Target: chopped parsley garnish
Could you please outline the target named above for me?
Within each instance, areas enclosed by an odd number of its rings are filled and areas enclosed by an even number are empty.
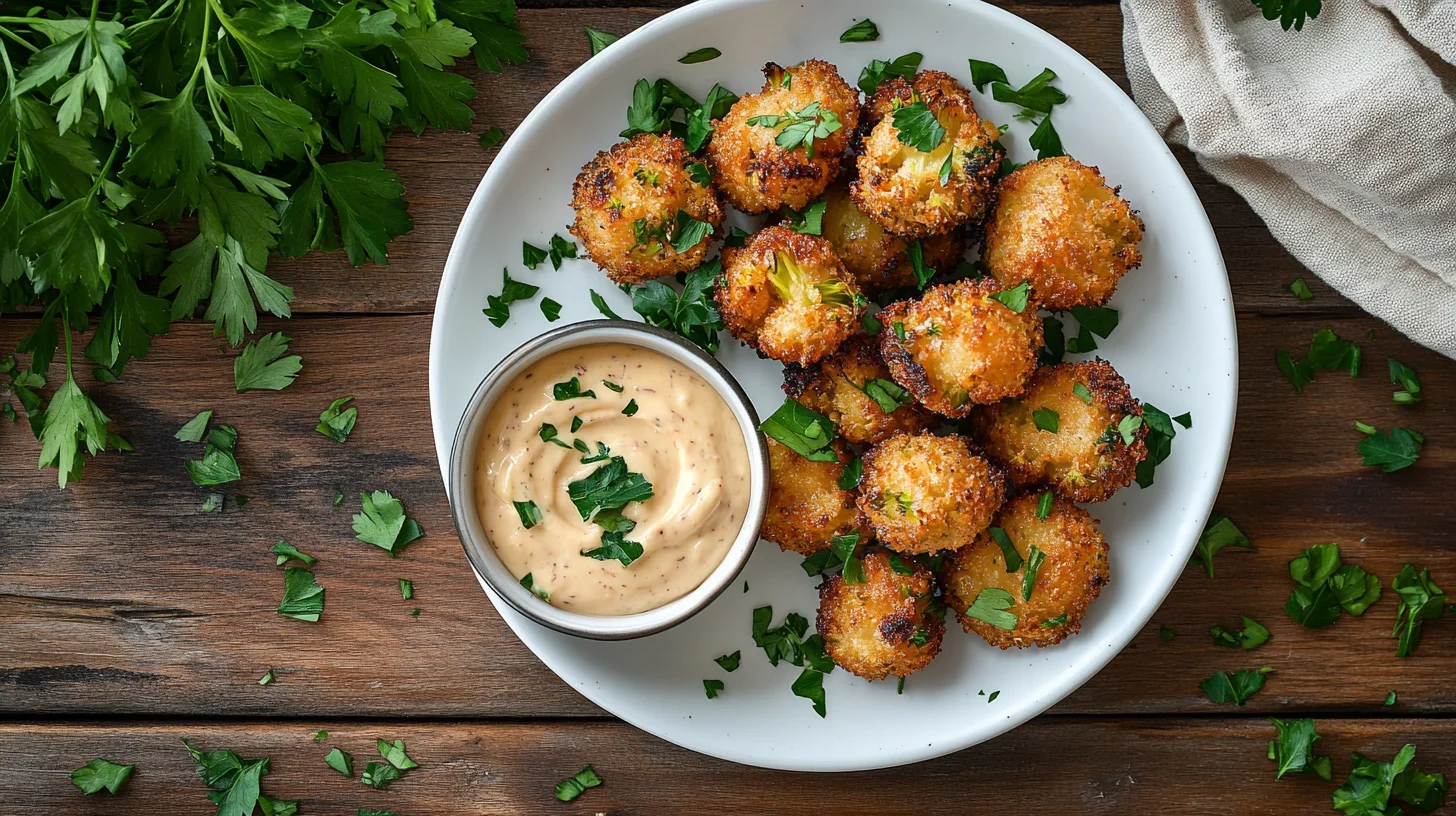
[[[1301,277],[1294,280],[1290,285],[1290,290],[1299,300],[1304,301],[1312,300],[1314,296],[1306,281]]]
[[[405,741],[396,738],[392,743],[382,740],[377,740],[376,747],[382,757],[393,766],[401,771],[406,771],[420,766],[407,755]]]
[[[1057,411],[1043,407],[1036,409],[1032,412],[1033,423],[1038,430],[1048,432],[1057,435],[1059,427],[1059,415]]]
[[[1159,638],[1160,642],[1168,642],[1175,638],[1177,635],[1176,631],[1165,625],[1161,625],[1159,629]]]
[[[574,241],[563,238],[557,234],[553,234],[549,242],[549,258],[554,269],[559,270],[564,259],[573,259],[577,257],[578,248]]]
[[[375,789],[386,789],[388,785],[402,776],[401,771],[389,764],[377,762],[369,762],[361,775],[361,781],[366,785]]]
[[[1128,445],[1132,445],[1135,440],[1138,429],[1142,427],[1144,421],[1141,416],[1129,414],[1125,416],[1118,422],[1117,429],[1118,433],[1124,444]]]
[[[880,35],[878,28],[872,20],[867,18],[856,23],[844,31],[839,37],[839,41],[843,43],[870,42],[878,40]]]
[[[507,269],[503,269],[503,283],[502,292],[500,296],[487,295],[487,306],[483,311],[490,323],[498,328],[504,326],[510,316],[510,304],[534,297],[540,289],[536,286],[512,279]]]
[[[184,739],[184,745],[196,763],[198,775],[209,790],[209,798],[218,804],[218,816],[250,816],[256,806],[266,812],[280,815],[297,813],[297,802],[273,799],[261,793],[261,777],[269,773],[269,759],[243,759],[233,752],[225,750],[199,751]]]
[[[640,543],[625,539],[625,532],[616,532],[608,530],[603,533],[600,546],[589,550],[582,551],[581,555],[601,561],[618,560],[624,567],[629,566],[643,554],[643,548]]]
[[[898,340],[905,341],[907,337],[905,327],[903,321],[893,321],[892,328]]]
[[[1362,455],[1361,465],[1379,466],[1383,472],[1390,473],[1409,467],[1417,461],[1424,439],[1420,432],[1395,426],[1387,433],[1370,426],[1357,422],[1356,427],[1367,436],[1358,443],[1357,448]]]
[[[176,440],[187,442],[202,442],[209,422],[213,414],[213,410],[209,409],[201,412],[184,424],[174,436]]]
[[[1243,628],[1235,630],[1227,630],[1220,626],[1215,625],[1210,628],[1210,633],[1216,645],[1232,648],[1241,648],[1245,650],[1251,650],[1259,647],[1270,639],[1270,631],[1253,619],[1247,616],[1242,616]]]
[[[863,463],[861,457],[855,457],[850,463],[842,468],[838,481],[838,486],[841,490],[850,491],[858,487],[863,475]]]
[[[857,531],[841,535],[837,535],[831,538],[829,549],[843,565],[842,577],[845,583],[850,584],[864,583],[866,579],[864,574],[862,560],[855,554],[860,540],[860,535]]]
[[[790,398],[786,398],[783,404],[769,417],[761,423],[760,430],[769,437],[784,445],[810,461],[834,462],[838,459],[836,452],[830,447],[837,434],[832,422],[825,416],[807,408]]]
[[[415,520],[407,516],[402,502],[386,491],[375,491],[371,494],[361,493],[362,512],[353,516],[352,523],[357,539],[384,549],[393,556],[398,554],[405,546],[423,535],[423,531]]]
[[[530,270],[536,269],[539,265],[547,260],[549,254],[548,250],[523,241],[522,245],[523,265]]]
[[[1374,761],[1358,753],[1352,754],[1353,766],[1349,777],[1332,795],[1334,809],[1350,816],[1394,816],[1402,811],[1394,806],[1392,800],[1403,802],[1418,811],[1428,813],[1441,807],[1448,786],[1444,774],[1425,774],[1413,764],[1416,749],[1414,745],[1406,744],[1391,761]]]
[[[1393,633],[1398,640],[1396,656],[1403,658],[1412,654],[1420,641],[1423,622],[1440,617],[1444,614],[1446,606],[1446,594],[1431,578],[1429,569],[1423,569],[1418,573],[1413,565],[1407,563],[1391,582],[1391,588],[1400,596]]]
[[[866,396],[873,400],[884,414],[891,414],[900,407],[913,402],[914,398],[907,390],[891,380],[880,378],[872,378],[865,381],[863,386],[855,386]],[[851,385],[855,384],[850,380]]]
[[[539,598],[544,601],[549,601],[550,597],[550,593],[545,589],[536,585],[532,573],[528,573],[519,580],[522,587],[530,591]]]
[[[1009,81],[1003,69],[994,63],[974,59],[970,59],[969,63],[972,79],[972,83],[976,90],[983,92],[986,85],[995,82],[1009,85]]]
[[[762,606],[754,609],[752,613],[752,637],[756,645],[763,649],[772,666],[777,666],[781,660],[797,666],[803,665],[802,645],[804,636],[808,628],[808,622],[802,615],[793,612],[787,613],[782,624],[771,628],[772,614],[772,606]]]
[[[786,207],[784,209],[790,228],[797,233],[818,236],[822,236],[823,218],[827,208],[827,201],[820,200],[811,204],[802,212],[795,211]]]
[[[505,141],[506,135],[504,131],[499,127],[491,127],[482,132],[479,137],[479,142],[483,150],[489,150],[499,145]]]
[[[907,256],[911,262],[912,269],[916,278],[916,290],[923,290],[936,273],[935,269],[925,264],[923,256],[923,244],[918,240],[908,244],[905,251]]]
[[[604,317],[614,320],[622,320],[623,318],[612,310],[600,293],[593,289],[588,291],[590,292],[590,299],[593,304]]]
[[[994,690],[987,696],[987,703],[989,704],[994,702],[999,696],[1001,690]]]
[[[352,755],[336,747],[331,750],[324,758],[325,763],[331,768],[344,775],[351,778],[353,777],[353,759]]]
[[[1039,570],[1045,559],[1045,553],[1033,544],[1030,549],[1025,562],[1021,592],[1023,602],[1029,602],[1032,597]]]
[[[605,387],[614,392],[621,393],[624,391],[624,386],[612,381],[603,379],[601,382]],[[573,432],[576,430],[573,427]]]
[[[239,393],[249,390],[281,390],[292,383],[302,368],[301,355],[284,356],[292,339],[280,333],[270,333],[248,344],[234,362],[235,389]]]
[[[1066,624],[1069,619],[1069,613],[1065,612],[1055,617],[1045,620],[1039,625],[1043,628],[1050,629]]]
[[[917,52],[911,52],[889,61],[874,59],[862,71],[857,83],[859,88],[867,95],[874,93],[881,83],[896,76],[911,81],[918,70],[924,55]]]
[[[1023,559],[1004,529],[998,526],[990,526],[987,531],[1001,550],[1006,564],[1006,573],[1012,573],[1020,570],[1023,564]]]
[[[1150,403],[1143,403],[1142,418],[1147,427],[1144,442],[1148,452],[1147,457],[1136,466],[1135,479],[1141,489],[1153,485],[1156,467],[1168,458],[1171,453],[1171,443],[1177,432],[1172,420],[1167,414]],[[1191,427],[1191,416],[1186,414],[1181,417],[1188,421],[1183,427]]]
[[[70,776],[72,782],[86,796],[104,789],[111,795],[115,797],[134,769],[135,765],[123,765],[101,758],[95,758],[84,766],[73,771]]]
[[[871,336],[877,336],[884,328],[883,323],[875,316],[866,311],[861,316],[861,324],[866,333]]]
[[[689,152],[696,153],[705,145],[713,130],[712,120],[721,119],[738,99],[737,95],[718,84],[713,84],[702,106],[692,106],[686,113],[686,129],[685,143]],[[698,183],[706,185],[710,180],[702,180],[694,174],[691,165],[688,170]],[[707,175],[707,169],[704,165],[703,175]]]
[[[1254,0],[1254,5],[1258,7],[1266,20],[1278,20],[1283,30],[1288,31],[1291,27],[1300,32],[1307,19],[1317,18],[1322,8],[1322,0]]]
[[[543,298],[540,302],[540,307],[543,314],[549,322],[554,322],[560,318],[560,312],[563,305],[550,298]]]
[[[237,431],[229,425],[218,425],[209,430],[205,438],[204,456],[201,460],[185,462],[185,466],[193,482],[198,486],[212,486],[240,480],[241,476],[235,456],[235,448],[238,436]]]
[[[302,552],[285,540],[281,540],[270,547],[270,552],[276,555],[276,565],[280,566],[292,559],[299,561],[310,567],[317,562],[317,558]]]
[[[1073,383],[1072,390],[1075,396],[1086,404],[1091,405],[1093,398],[1091,393],[1086,385],[1080,382]]]
[[[580,439],[573,440],[573,447],[584,455],[579,461],[582,464],[589,464],[600,461],[606,461],[611,458],[610,448],[604,443],[599,440],[596,444],[596,453],[593,454],[586,442]]]
[[[703,186],[709,186],[712,182],[712,176],[708,166],[700,162],[693,162],[686,166],[689,177],[694,183]]]
[[[741,650],[736,650],[733,653],[715,658],[715,662],[727,672],[731,673],[737,670],[740,664],[741,656]]]
[[[783,150],[793,150],[801,146],[805,148],[806,156],[812,159],[815,141],[825,139],[843,127],[835,112],[823,108],[818,101],[813,101],[797,112],[787,110],[781,115],[761,115],[747,118],[746,125],[780,129],[774,141]]]
[[[568,802],[577,798],[588,788],[596,787],[602,785],[602,779],[589,763],[580,771],[574,775],[557,783],[555,787],[555,795],[558,800]]]
[[[715,679],[703,679],[703,683],[706,695],[708,699],[716,699],[719,693],[724,689],[725,685],[723,681]]]
[[[202,512],[221,512],[223,507],[224,497],[223,493],[209,493],[201,507]]]
[[[1053,494],[1049,491],[1043,493],[1039,496],[1036,514],[1037,518],[1041,520],[1046,520],[1049,516],[1053,506],[1054,498]]]
[[[1233,703],[1241,707],[1247,699],[1264,687],[1267,674],[1274,670],[1268,666],[1257,669],[1239,669],[1231,676],[1223,671],[1218,671],[1200,683],[1199,688],[1215,703]]]
[[[1017,615],[1004,611],[1014,606],[1014,598],[1005,590],[994,586],[982,590],[966,611],[966,615],[1003,630],[1012,630],[1017,626],[1018,620]]]
[[[1119,314],[1117,310],[1106,307],[1095,307],[1073,306],[1071,312],[1081,326],[1086,328],[1099,337],[1107,339],[1119,324]]]
[[[355,398],[352,395],[334,400],[320,415],[316,431],[337,442],[346,442],[355,425],[357,418],[357,407],[353,406],[344,407]]]
[[[542,513],[534,501],[528,500],[524,501],[513,501],[512,504],[518,515],[523,528],[528,530],[539,524],[542,518]]]
[[[628,404],[621,410],[621,414],[630,417],[635,415],[638,411],[638,405],[634,399],[630,399]]]
[[[1315,371],[1347,371],[1351,377],[1358,376],[1361,366],[1361,350],[1354,342],[1340,338],[1328,328],[1315,331],[1306,357],[1298,361],[1282,350],[1276,350],[1276,362],[1297,393],[1302,393],[1304,386],[1314,379]]]
[[[678,62],[682,64],[694,64],[706,62],[713,60],[719,57],[722,53],[719,49],[712,47],[703,47],[695,50],[678,59]]]
[[[613,34],[595,29],[586,25],[585,30],[590,44],[592,57],[598,54],[604,49],[619,39],[618,35]]]
[[[582,391],[577,377],[572,377],[569,381],[553,384],[553,398],[558,401],[563,401],[580,398],[597,398],[593,390]]]
[[[1290,772],[1303,772],[1313,774],[1327,781],[1331,780],[1331,765],[1329,756],[1314,756],[1313,745],[1320,737],[1315,731],[1313,720],[1307,718],[1295,721],[1282,721],[1271,717],[1270,722],[1276,727],[1276,739],[1269,743],[1268,758],[1277,763],[1276,780]]]
[[[538,432],[538,436],[542,441],[556,445],[560,447],[567,448],[571,447],[559,437],[559,431],[552,423],[543,423]]]
[[[1407,405],[1421,402],[1421,385],[1414,370],[1392,358],[1388,358],[1388,367],[1390,378],[1392,383],[1401,387],[1400,391],[1393,392],[1393,401],[1397,404]]]
[[[568,495],[584,521],[591,521],[603,511],[618,510],[630,503],[645,501],[653,497],[653,487],[642,474],[629,471],[625,460],[621,457],[614,457],[582,479],[571,482],[567,485]]]
[[[1052,123],[1051,116],[1046,116],[1041,121],[1028,139],[1029,145],[1037,151],[1037,159],[1041,160],[1053,157],[1066,155],[1060,138]]]
[[[318,622],[324,607],[325,589],[316,583],[314,574],[309,569],[293,567],[284,567],[284,595],[277,609],[278,613],[288,617],[307,622]]]
[[[583,426],[583,421],[580,416],[573,416],[571,422],[569,430],[573,433],[575,433]]]
[[[412,580],[401,578],[397,580],[400,593],[403,600],[411,600],[414,596],[414,590]]]
[[[1028,297],[1030,290],[1030,284],[1027,280],[1014,287],[991,294],[990,297],[1018,314],[1024,312],[1028,304]]]
[[[655,280],[639,286],[631,287],[632,303],[634,309],[648,324],[673,331],[698,345],[710,354],[716,354],[719,347],[719,333],[725,326],[713,300],[712,290],[722,271],[720,259],[714,258],[687,275],[681,293],[660,281]]]
[[[1290,574],[1296,586],[1285,606],[1286,612],[1298,622],[1310,628],[1325,628],[1337,620],[1342,610],[1358,616],[1379,599],[1381,592],[1380,580],[1359,566],[1342,564],[1338,545],[1331,543],[1312,546],[1290,562]]]
[[[894,109],[891,115],[893,124],[897,132],[897,138],[902,143],[924,153],[932,152],[941,145],[948,133],[934,113],[922,99]]]
[[[1049,114],[1054,106],[1064,103],[1068,98],[1062,91],[1049,84],[1058,77],[1050,68],[1044,68],[1042,72],[1020,88],[1014,90],[1004,78],[1004,71],[1001,80],[991,79],[993,98],[997,101],[1015,104],[1029,110],[1045,114]],[[973,64],[973,82],[975,76]]]
[[[1397,693],[1395,690],[1391,690],[1387,695],[1382,703],[1383,706],[1394,706],[1397,702]]]

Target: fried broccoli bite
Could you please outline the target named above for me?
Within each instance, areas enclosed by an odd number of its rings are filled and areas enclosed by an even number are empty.
[[[936,423],[934,416],[917,404],[911,395],[894,382],[880,355],[877,341],[864,335],[855,335],[845,342],[833,355],[811,366],[790,364],[785,367],[783,391],[806,407],[829,417],[844,438],[857,445],[873,444],[893,434],[926,430]]]
[[[617,283],[641,283],[655,278],[690,271],[702,264],[714,233],[723,222],[724,212],[713,187],[695,182],[685,167],[693,161],[680,138],[641,133],[604,151],[585,165],[574,183],[572,204],[577,216],[569,231],[581,240],[591,258]],[[695,220],[713,228],[692,244],[680,246]]]
[[[1052,645],[1079,631],[1084,613],[1108,580],[1108,545],[1098,528],[1098,521],[1076,505],[1061,499],[1052,499],[1046,519],[1038,518],[1039,496],[1027,494],[1009,500],[997,516],[996,525],[947,559],[940,579],[947,605],[954,609],[963,627],[1001,648]],[[1016,570],[1008,571],[1005,545],[1015,548]],[[997,542],[997,530],[1008,544]]]
[[[988,526],[1005,499],[1005,479],[999,468],[978,453],[966,437],[924,434],[898,434],[879,443],[864,454],[858,505],[878,539],[887,546],[902,553],[928,553],[965,546]]]
[[[1079,502],[1101,502],[1133,481],[1138,463],[1146,457],[1146,425],[1141,422],[1142,408],[1111,364],[1099,360],[1062,364],[1037,370],[1020,397],[977,409],[972,420],[973,434],[986,453],[1005,466],[1014,482],[1022,486],[1048,485],[1062,498]]]
[[[994,277],[1006,288],[1028,280],[1040,296],[1044,309],[1066,310],[1076,306],[1096,307],[1107,303],[1122,276],[1142,262],[1138,246],[1143,234],[1143,223],[1115,188],[1108,188],[1096,167],[1088,167],[1066,156],[1026,163],[1000,181],[998,202],[986,223],[982,256]]]
[[[940,650],[944,631],[944,616],[935,612],[935,577],[929,570],[906,557],[891,564],[891,555],[880,547],[867,550],[861,559],[864,581],[849,584],[841,573],[821,584],[817,630],[833,663],[864,679],[877,680],[892,675],[903,677],[926,666]]]
[[[827,547],[834,536],[853,532],[868,533],[855,504],[855,493],[839,488],[839,480],[844,467],[852,458],[841,440],[834,440],[833,449],[838,458],[835,462],[810,461],[772,438],[768,438],[771,482],[769,503],[761,533],[763,539],[776,543],[783,549],[809,556]]]
[[[978,281],[964,280],[928,289],[919,300],[898,301],[876,316],[886,326],[879,334],[882,355],[896,381],[916,396],[925,407],[947,416],[962,417],[969,414],[975,404],[986,404],[1020,394],[1035,368],[1037,352],[1043,341],[1042,323],[1037,314],[1034,299],[1029,299],[1020,313],[996,298],[998,285],[990,278]]]
[[[785,363],[812,364],[829,355],[856,330],[861,298],[858,287],[826,240],[775,225],[754,233],[743,248],[725,248],[722,254],[724,272],[714,293],[723,319],[732,334],[762,354]]]
[[[891,108],[865,139],[857,161],[858,177],[850,187],[857,207],[880,223],[887,231],[910,239],[943,233],[983,218],[991,200],[996,174],[1004,152],[996,143],[1000,133],[993,124],[978,117],[968,90],[947,74],[936,71],[918,73],[912,83],[892,82],[883,85],[874,97],[888,99]]]
[[[766,81],[760,92],[742,96],[721,120],[716,121],[706,155],[718,184],[730,203],[742,212],[753,214],[768,212],[786,206],[799,211],[821,195],[840,172],[844,150],[858,119],[859,92],[846,83],[832,64],[812,58],[797,66],[783,68],[771,62],[763,68]]]
[[[822,234],[832,245],[865,294],[872,296],[891,289],[914,286],[919,282],[908,250],[910,242],[886,232],[875,220],[860,212],[849,195],[848,183],[840,183],[831,187],[825,198],[827,204],[822,223]],[[925,238],[919,241],[924,267],[942,273],[950,273],[961,259],[966,247],[962,233],[958,230]]]

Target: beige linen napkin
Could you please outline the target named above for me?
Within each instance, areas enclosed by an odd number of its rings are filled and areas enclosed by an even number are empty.
[[[1267,21],[1248,0],[1122,0],[1127,71],[1136,102],[1168,141],[1189,146],[1205,170],[1243,195],[1291,254],[1331,286],[1411,338],[1452,358],[1456,355],[1456,83],[1456,0],[1327,0],[1319,17],[1308,20],[1301,31],[1283,31],[1277,21]]]

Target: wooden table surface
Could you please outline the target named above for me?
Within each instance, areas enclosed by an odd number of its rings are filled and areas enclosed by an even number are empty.
[[[1353,750],[1387,758],[1412,741],[1423,769],[1456,771],[1456,644],[1451,621],[1430,622],[1415,657],[1394,658],[1395,595],[1320,632],[1297,626],[1281,609],[1292,588],[1286,564],[1301,548],[1328,541],[1387,582],[1406,561],[1430,567],[1437,582],[1456,590],[1455,413],[1456,363],[1409,342],[1320,283],[1280,248],[1246,203],[1179,153],[1221,240],[1238,311],[1241,395],[1233,450],[1217,506],[1254,539],[1258,551],[1225,550],[1213,579],[1190,567],[1154,619],[1105,670],[1047,714],[993,741],[931,762],[872,773],[816,775],[764,771],[701,757],[614,721],[551,674],[517,641],[476,586],[451,527],[431,440],[425,371],[433,295],[454,228],[491,156],[468,133],[395,138],[386,155],[407,188],[416,230],[390,246],[391,266],[351,268],[341,254],[275,262],[269,273],[296,289],[293,320],[262,320],[259,331],[285,331],[306,363],[298,382],[282,392],[233,393],[232,356],[201,322],[180,322],[116,385],[95,385],[92,393],[137,451],[95,459],[78,485],[57,491],[53,471],[35,470],[36,447],[23,424],[0,423],[0,806],[3,814],[213,814],[181,740],[274,760],[264,791],[304,802],[306,813],[351,814],[361,806],[416,816],[495,813],[949,813],[1286,814],[1330,812],[1330,784],[1307,776],[1274,781],[1267,717],[1313,716],[1341,781]],[[478,128],[513,125],[589,53],[583,25],[625,34],[663,9],[530,7],[519,14],[533,52],[530,64],[478,81]],[[206,407],[237,428],[247,507],[211,515],[182,467],[197,451],[171,438],[179,425]],[[1118,6],[1074,3],[1007,7],[1072,45],[1125,86]],[[1275,348],[1302,350],[1319,327],[1361,341],[1367,372],[1356,380],[1326,374],[1297,397],[1274,365]],[[427,531],[398,561],[354,540],[349,521],[359,489],[390,489]],[[329,595],[322,623],[304,624],[275,614],[281,579],[267,548],[281,537],[322,558],[316,570]],[[381,793],[324,769],[318,728],[364,763],[376,737],[403,738],[422,767]],[[1353,420],[1418,428],[1428,440],[1418,465],[1390,476],[1359,464]],[[1209,703],[1197,686],[1211,672],[1264,665],[1275,668],[1266,688],[1241,708]],[[98,755],[138,766],[122,797],[80,796],[67,774]],[[340,446],[312,430],[320,409],[341,394],[358,394],[359,426]],[[1273,630],[1273,640],[1253,654],[1214,646],[1208,626],[1235,625],[1247,613]],[[1428,401],[1411,408],[1392,405],[1384,364],[1389,355],[1418,370]],[[607,781],[568,805],[553,800],[553,783],[591,762]],[[10,348],[33,325],[27,317],[0,322],[0,348]],[[1316,296],[1301,303],[1286,288],[1302,275]],[[397,577],[414,580],[416,601],[400,600]],[[280,670],[272,686],[256,684],[267,668]],[[1162,643],[1160,625],[1180,633]],[[335,507],[336,487],[352,498]]]

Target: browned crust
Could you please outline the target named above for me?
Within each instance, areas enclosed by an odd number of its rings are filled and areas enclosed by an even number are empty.
[[[820,585],[820,603],[815,627],[824,640],[826,651],[837,665],[865,679],[876,680],[891,676],[904,677],[926,666],[940,651],[944,633],[944,621],[931,611],[935,586],[934,576],[929,570],[907,558],[902,562],[913,569],[913,574],[899,574],[890,564],[888,552],[878,548],[870,548],[862,555],[865,583],[847,584],[839,574]],[[917,631],[924,632],[925,644],[917,646],[911,641]]]
[[[851,337],[834,354],[817,364],[804,366],[791,363],[785,366],[783,391],[807,407],[829,417],[844,438],[857,445],[873,444],[893,434],[926,430],[936,423],[935,417],[914,402],[903,405],[886,415],[876,402],[861,390],[869,379],[892,379],[889,370],[880,357],[878,342],[860,333]]]
[[[781,549],[809,556],[828,546],[834,536],[856,531],[868,536],[868,529],[856,506],[856,492],[839,489],[838,482],[842,469],[853,459],[842,440],[835,440],[832,446],[838,462],[816,462],[805,459],[773,439],[769,439],[771,493],[760,537],[778,544]]]
[[[862,514],[880,542],[897,551],[910,554],[930,553],[965,546],[988,525],[1006,497],[1006,478],[1000,467],[982,455],[969,438],[957,435],[937,436],[929,433],[897,434],[868,449],[862,457],[863,471],[857,502]],[[886,494],[910,494],[913,514],[888,511],[893,502]]]

